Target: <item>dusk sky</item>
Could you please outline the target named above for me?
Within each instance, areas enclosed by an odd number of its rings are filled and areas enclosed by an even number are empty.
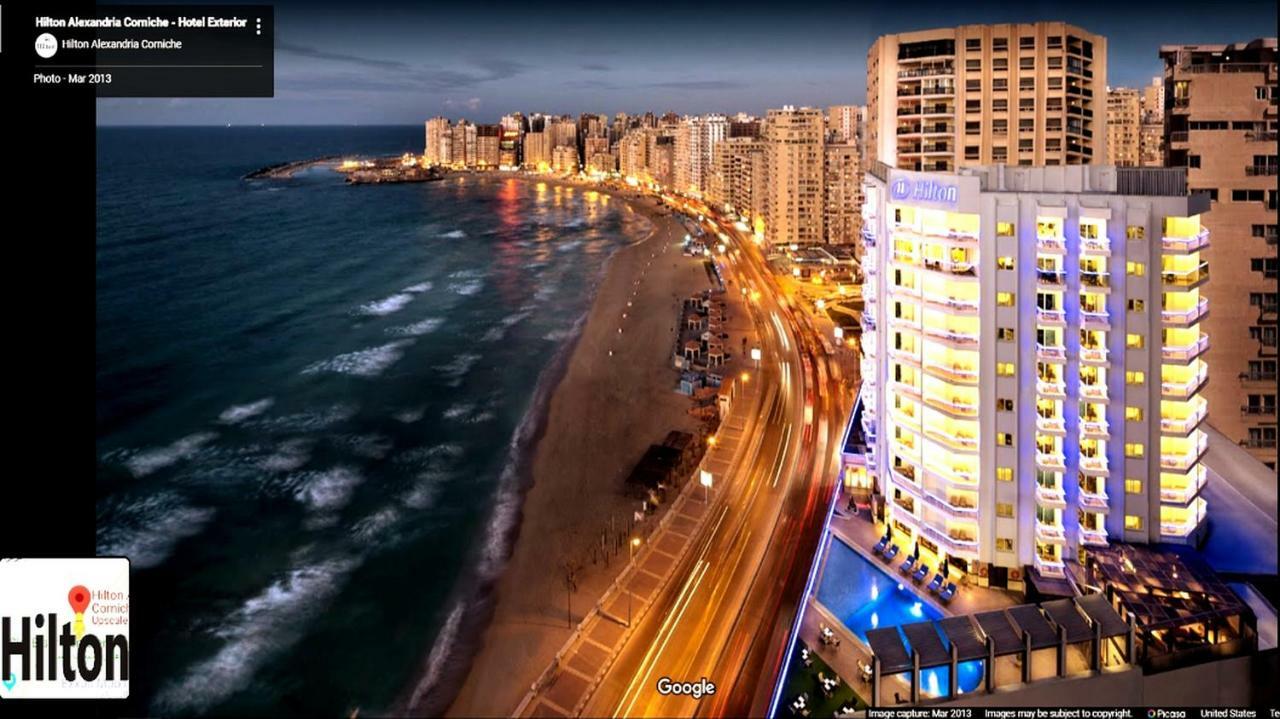
[[[1237,42],[1273,34],[1277,18],[1274,0],[1223,2],[1025,2],[1015,5],[953,2],[797,3],[706,2],[695,5],[623,2],[393,2],[371,0],[360,2],[276,2],[275,98],[269,99],[99,99],[98,124],[410,124],[438,114],[490,123],[510,111],[580,114],[584,112],[762,112],[785,104],[821,106],[864,103],[866,52],[877,35],[972,23],[1064,20],[1108,38],[1108,82],[1113,86],[1141,86],[1162,72],[1157,53],[1160,44]]]

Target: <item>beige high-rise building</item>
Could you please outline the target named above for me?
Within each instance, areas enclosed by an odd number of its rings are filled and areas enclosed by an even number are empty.
[[[1280,265],[1277,255],[1277,103],[1277,41],[1275,37],[1225,45],[1170,45],[1159,48],[1165,67],[1167,164],[1174,167],[1187,167],[1189,188],[1207,192],[1213,209],[1205,218],[1201,253],[1212,269],[1213,281],[1200,290],[1213,308],[1204,325],[1212,344],[1208,354],[1210,377],[1205,393],[1210,405],[1209,424],[1274,468],[1277,458],[1277,275]],[[1164,271],[1166,283],[1181,276]]]
[[[878,161],[906,170],[951,171],[962,166],[987,164],[1052,165],[1106,162],[1106,122],[1105,103],[1107,39],[1063,22],[1040,22],[1028,24],[971,25],[880,36],[867,54],[866,164]]]
[[[499,149],[501,130],[500,125],[477,125],[476,140],[476,168],[481,169],[497,169],[499,165]]]
[[[449,119],[438,116],[425,121],[425,138],[424,157],[427,165],[445,165],[451,163],[452,159],[450,150],[452,145],[452,136]]]
[[[1141,98],[1137,90],[1130,88],[1107,88],[1107,141],[1109,162],[1117,166],[1131,167],[1140,165],[1140,139]]]
[[[553,171],[558,174],[570,174],[577,173],[578,169],[578,156],[576,146],[561,145],[554,148],[552,152],[552,161],[551,166]]]
[[[617,158],[612,154],[606,151],[592,153],[588,158],[586,168],[588,173],[595,174],[608,174],[617,170]]]
[[[818,243],[824,241],[824,117],[822,111],[816,108],[788,106],[768,111],[763,135],[767,153],[768,182],[764,205],[765,213],[765,241],[775,244]]]
[[[592,165],[591,159],[598,155],[609,155],[609,140],[607,135],[591,135],[584,139],[583,155],[588,166]]]
[[[523,166],[527,169],[538,171],[546,171],[552,168],[553,137],[550,131],[544,129],[536,131],[530,131],[524,135],[524,157]]]
[[[451,145],[452,153],[450,164],[456,167],[474,167],[476,163],[476,125],[463,119],[453,126],[451,131],[452,137]]]
[[[766,142],[754,137],[734,137],[717,144],[713,152],[714,164],[708,199],[712,204],[740,217],[755,230],[764,226],[764,201],[767,185],[767,161]]]
[[[851,105],[835,105],[827,108],[827,130],[836,142],[848,142],[855,141],[862,136],[862,127],[865,120],[865,106]]]
[[[824,148],[824,223],[825,241],[830,244],[860,244],[861,210],[863,199],[860,157],[856,141],[828,142]]]
[[[1163,77],[1152,78],[1152,83],[1142,89],[1139,136],[1140,165],[1146,167],[1161,167],[1165,165],[1164,138],[1164,92]]]
[[[647,139],[645,130],[637,127],[626,132],[618,142],[618,154],[619,172],[624,178],[638,182],[643,180],[647,165]]]

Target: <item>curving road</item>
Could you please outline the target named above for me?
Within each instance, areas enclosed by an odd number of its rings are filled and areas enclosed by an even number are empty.
[[[758,377],[768,383],[757,425],[758,443],[725,481],[725,489],[714,502],[691,551],[610,668],[581,714],[588,716],[761,716],[765,713],[811,558],[817,544],[826,502],[838,477],[839,443],[851,400],[839,386],[838,369],[826,356],[812,324],[802,311],[793,311],[772,276],[757,245],[729,223],[717,221],[706,228],[727,238],[728,252],[717,256],[733,292],[745,287],[752,296],[763,357]],[[656,689],[661,678],[694,683],[704,677],[716,685],[716,693],[696,699],[686,695],[664,695]],[[710,216],[705,207],[688,205],[685,211]]]

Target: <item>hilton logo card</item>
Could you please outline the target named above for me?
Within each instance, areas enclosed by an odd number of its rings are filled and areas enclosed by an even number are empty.
[[[125,558],[70,558],[62,559],[0,559],[0,699],[85,698],[126,698],[129,694],[129,561]]]

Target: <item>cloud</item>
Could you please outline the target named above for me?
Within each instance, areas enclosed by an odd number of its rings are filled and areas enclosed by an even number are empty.
[[[410,66],[403,62],[377,59],[342,53],[328,51],[309,46],[283,41],[278,41],[275,46],[277,50],[307,58],[349,63],[374,69],[386,70],[407,71],[411,70]]]
[[[518,74],[525,69],[524,65],[515,61],[494,57],[476,57],[469,60],[469,64],[479,69],[480,72],[445,69],[435,69],[423,71],[420,79],[426,89],[436,91],[448,91],[468,88],[478,84],[510,78]]]
[[[479,109],[482,103],[480,98],[476,97],[472,97],[464,100],[446,99],[443,104],[445,108],[452,109],[465,109],[473,112]]]
[[[682,90],[710,91],[736,89],[746,87],[742,82],[721,80],[703,80],[701,81],[673,81],[648,83],[646,87],[660,88]]]
[[[581,66],[584,70],[599,72],[607,72],[613,69],[611,66],[600,63],[586,63]]]

